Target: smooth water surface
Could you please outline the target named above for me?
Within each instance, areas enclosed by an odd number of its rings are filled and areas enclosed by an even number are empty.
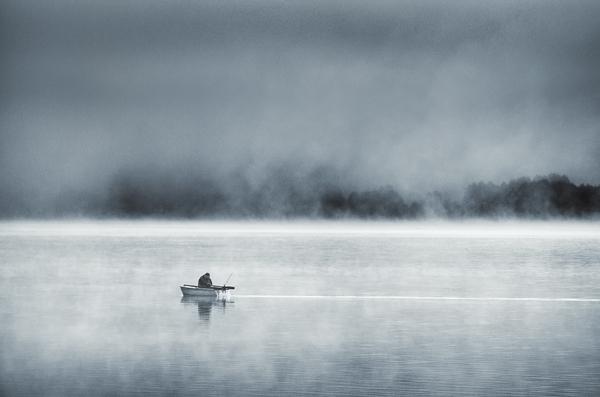
[[[600,395],[600,226],[596,223],[339,223],[111,222],[5,222],[0,225],[0,393],[8,395],[116,395],[121,394],[228,395]],[[207,270],[217,284],[233,273],[234,294],[227,300],[183,299],[178,285],[195,282]]]

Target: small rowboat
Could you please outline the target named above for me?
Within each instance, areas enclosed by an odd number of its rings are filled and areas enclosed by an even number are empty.
[[[184,296],[217,296],[219,292],[225,292],[236,288],[232,286],[222,286],[200,287],[196,287],[198,286],[184,284],[184,285],[180,287],[182,292]]]

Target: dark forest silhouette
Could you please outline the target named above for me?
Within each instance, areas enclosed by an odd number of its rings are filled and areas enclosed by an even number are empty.
[[[530,217],[562,216],[567,217],[582,217],[600,213],[600,186],[594,186],[585,184],[577,185],[571,182],[566,176],[551,175],[547,177],[531,179],[527,178],[521,178],[499,185],[488,183],[479,183],[468,186],[461,206],[463,214],[474,216],[491,216],[512,215]]]
[[[588,218],[600,216],[600,186],[573,183],[565,176],[553,174],[545,177],[521,178],[500,184],[480,182],[468,185],[460,199],[437,191],[423,196],[403,196],[390,186],[372,190],[342,189],[331,182],[323,183],[323,175],[317,173],[304,178],[288,176],[286,172],[277,171],[261,185],[251,187],[243,178],[229,182],[236,188],[224,189],[223,185],[205,177],[172,178],[167,175],[155,174],[140,175],[123,173],[115,177],[104,197],[74,192],[64,192],[53,209],[35,210],[20,207],[15,201],[0,208],[0,215],[7,217],[72,216],[121,217],[210,218],[287,218],[301,217],[334,219],[349,218],[376,219],[416,219],[430,216],[448,218],[478,217],[487,218],[513,217],[524,218]]]
[[[411,218],[424,216],[429,210],[439,216],[452,217],[502,217],[507,216],[537,218],[560,217],[587,217],[600,214],[600,187],[585,184],[577,185],[571,182],[567,177],[553,174],[546,177],[539,177],[534,179],[520,178],[500,185],[481,182],[469,185],[466,189],[462,200],[453,200],[439,192],[429,194],[426,201],[406,203],[395,190],[387,189],[359,193],[353,192],[348,195],[337,193],[325,195],[321,201],[321,213],[328,218],[343,215],[362,217]]]
[[[359,218],[413,219],[425,216],[433,205],[436,215],[448,217],[499,217],[508,216],[541,218],[552,217],[586,217],[600,213],[600,186],[574,184],[565,176],[551,175],[533,179],[521,178],[500,184],[478,182],[470,185],[465,190],[462,200],[454,200],[438,192],[427,195],[427,199],[409,200],[390,187],[363,191],[346,191],[339,189],[325,188],[304,190],[299,187],[287,186],[281,191],[274,193],[272,188],[248,189],[246,195],[240,199],[220,190],[217,184],[207,181],[198,180],[196,185],[180,185],[168,183],[150,184],[124,178],[115,181],[106,210],[109,214],[135,216],[145,216],[156,215],[184,217],[221,216],[316,216],[328,218],[354,217]]]

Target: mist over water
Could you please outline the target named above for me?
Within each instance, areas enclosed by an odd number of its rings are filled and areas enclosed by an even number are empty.
[[[8,395],[76,396],[144,393],[148,395],[399,395],[595,395],[599,393],[600,347],[596,338],[600,330],[600,227],[597,222],[546,222],[378,223],[368,222],[205,222],[107,221],[15,222],[0,222],[0,348],[0,393]],[[232,271],[231,285],[237,286],[229,300],[182,299],[178,285],[194,282],[208,270],[215,284],[223,283]]]
[[[406,207],[437,190],[459,200],[470,183],[482,182],[499,184],[521,177],[533,178],[554,173],[567,176],[576,184],[600,184],[599,78],[600,60],[600,6],[593,1],[557,2],[374,2],[211,2],[164,1],[74,2],[60,0],[42,4],[27,0],[2,2],[0,130],[0,214],[4,216],[40,216],[144,213],[144,206],[181,208],[173,215],[286,215],[319,213],[321,194],[332,191],[363,193],[387,187],[399,193]],[[121,213],[116,193],[133,194],[151,197],[137,209]],[[413,214],[394,200],[401,213]],[[160,207],[148,211],[160,215]]]

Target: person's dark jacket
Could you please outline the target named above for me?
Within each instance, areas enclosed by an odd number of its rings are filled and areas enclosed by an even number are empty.
[[[198,287],[208,287],[212,286],[212,281],[210,277],[209,273],[207,273],[205,274],[199,278],[198,283]]]

